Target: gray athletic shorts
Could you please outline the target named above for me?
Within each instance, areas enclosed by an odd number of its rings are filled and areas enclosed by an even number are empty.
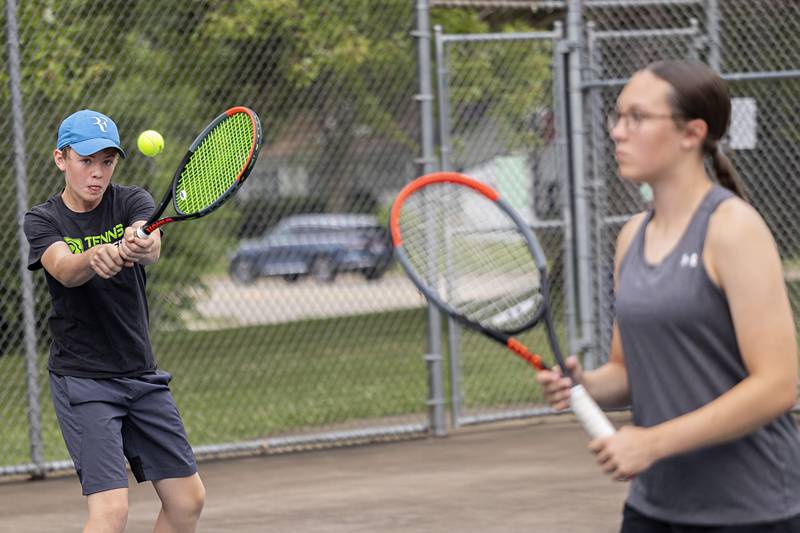
[[[128,486],[125,458],[138,482],[190,476],[197,471],[195,459],[187,438],[183,424],[168,385],[172,375],[162,370],[138,377],[95,379],[50,374],[50,380],[53,402],[61,431],[81,482],[84,495]]]

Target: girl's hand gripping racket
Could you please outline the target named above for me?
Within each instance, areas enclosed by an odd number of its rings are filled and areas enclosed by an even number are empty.
[[[256,161],[261,144],[261,127],[259,118],[255,112],[245,107],[233,107],[215,118],[193,142],[174,175],[173,179],[160,204],[145,224],[137,230],[137,237],[146,238],[155,230],[166,223],[203,217],[217,209],[235,193],[250,173]],[[159,219],[169,203],[172,198],[176,215]]]
[[[404,187],[393,204],[390,217],[391,232],[396,256],[411,279],[427,299],[462,325],[485,335],[504,345],[537,369],[546,369],[541,357],[531,352],[513,336],[544,322],[553,354],[564,375],[569,375],[558,342],[551,315],[546,260],[537,238],[524,221],[491,187],[455,172],[438,172],[418,178]],[[616,430],[581,384],[571,387],[571,406],[589,435],[594,438],[613,434]]]

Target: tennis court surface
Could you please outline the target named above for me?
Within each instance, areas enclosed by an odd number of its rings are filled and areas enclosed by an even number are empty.
[[[277,455],[200,462],[200,471],[207,489],[206,505],[198,532],[522,532],[604,533],[618,530],[627,484],[613,482],[599,471],[586,447],[587,439],[579,425],[565,416],[546,420],[528,420],[459,430],[446,437]],[[56,532],[81,531],[86,506],[77,479],[72,474],[38,482],[16,481],[0,483],[0,532]],[[128,533],[150,532],[160,505],[150,484],[131,485]]]

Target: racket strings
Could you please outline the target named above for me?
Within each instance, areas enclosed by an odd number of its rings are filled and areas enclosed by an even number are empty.
[[[538,291],[538,277],[535,273],[535,265],[531,260],[524,264],[517,261],[527,253],[523,237],[515,229],[512,234],[510,230],[499,234],[493,231],[488,243],[477,242],[471,245],[471,253],[477,255],[476,269],[461,268],[457,269],[459,276],[455,285],[454,300],[465,315],[485,326],[500,330],[515,329],[528,321],[540,306],[541,300]],[[476,291],[486,291],[487,286],[493,288],[491,297],[476,298]],[[475,278],[475,271],[480,272],[480,278]]]
[[[538,313],[543,303],[539,288],[539,273],[524,236],[513,221],[496,203],[470,188],[444,183],[436,183],[427,186],[408,197],[401,208],[398,222],[405,252],[413,269],[444,302],[470,320],[492,329],[512,331],[530,322]]]
[[[247,165],[253,146],[254,131],[252,121],[246,113],[237,113],[224,119],[213,128],[191,156],[177,181],[174,199],[176,211],[181,214],[192,214],[205,210],[213,205],[230,191]]]

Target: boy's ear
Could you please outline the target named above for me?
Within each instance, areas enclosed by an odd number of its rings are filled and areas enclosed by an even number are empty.
[[[66,158],[65,153],[58,149],[54,149],[53,156],[56,165],[63,173],[66,169]]]

